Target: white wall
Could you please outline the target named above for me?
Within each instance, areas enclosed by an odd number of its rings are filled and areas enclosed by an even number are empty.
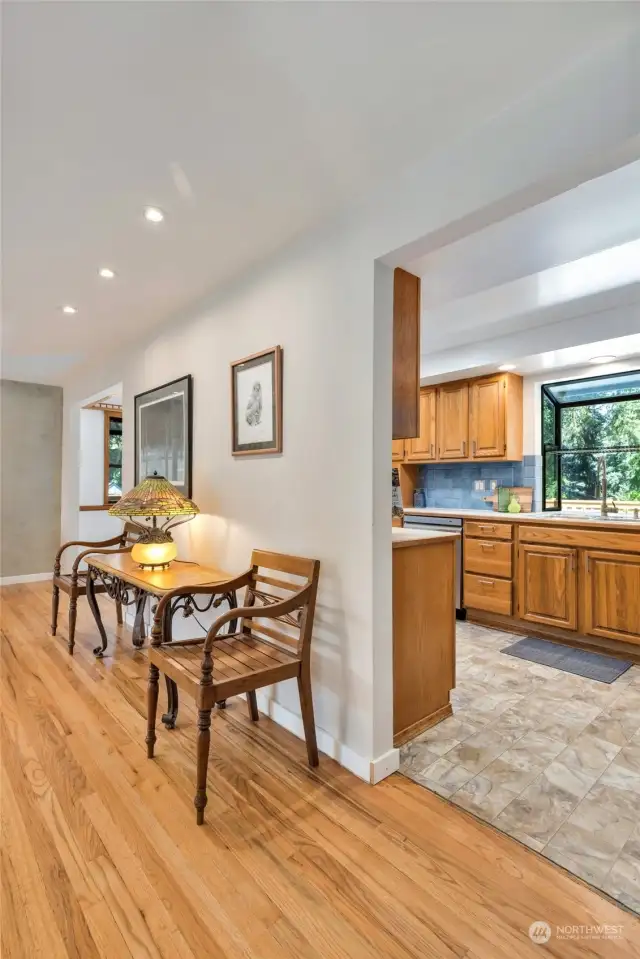
[[[93,410],[81,409],[80,414],[79,487],[80,506],[102,505],[104,501],[104,412],[100,410]]]
[[[64,530],[72,536],[77,528],[78,481],[75,463],[79,432],[78,402],[101,385],[122,380],[124,416],[131,422],[134,394],[186,373],[194,374],[194,497],[204,514],[175,535],[183,554],[238,572],[246,566],[252,546],[318,557],[322,564],[313,664],[314,700],[321,747],[366,779],[373,760],[376,776],[391,771],[398,758],[392,747],[391,652],[390,493],[388,452],[391,440],[390,273],[376,264],[374,317],[374,261],[394,250],[387,264],[406,262],[409,246],[418,257],[425,247],[567,188],[628,156],[630,138],[640,133],[640,118],[625,108],[625,91],[638,72],[639,57],[628,49],[568,77],[564,89],[545,90],[536,101],[520,105],[518,118],[506,114],[384,187],[369,202],[315,236],[306,239],[145,341],[83,371],[65,383]],[[279,342],[284,347],[284,451],[281,456],[232,459],[230,450],[229,362]],[[286,683],[276,691],[275,719],[290,725],[299,713],[296,692]],[[124,439],[124,486],[133,484],[132,431]]]

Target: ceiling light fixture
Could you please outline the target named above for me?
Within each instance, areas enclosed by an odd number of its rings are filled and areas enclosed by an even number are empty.
[[[505,371],[503,372],[510,371],[516,369],[516,364],[513,364],[507,363],[498,367],[499,372],[500,371]]]
[[[107,279],[115,278],[115,273],[112,269],[105,267],[99,269],[98,273],[99,273],[100,277]]]
[[[613,362],[618,358],[614,355],[603,355],[601,356],[597,356],[590,358],[589,362],[595,365],[602,365],[607,364]]]
[[[161,223],[164,219],[164,214],[159,208],[153,207],[146,207],[144,213],[145,219],[152,223]]]
[[[63,313],[68,314],[73,314],[77,313],[77,309],[71,305],[66,305],[62,307],[62,309]]]

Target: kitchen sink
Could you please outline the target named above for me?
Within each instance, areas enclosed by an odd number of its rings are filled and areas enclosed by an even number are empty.
[[[574,511],[556,513],[553,518],[564,521],[569,520],[586,521],[627,522],[638,522],[640,525],[640,519],[636,518],[631,514],[621,513],[608,514],[605,518],[599,513],[582,513]]]

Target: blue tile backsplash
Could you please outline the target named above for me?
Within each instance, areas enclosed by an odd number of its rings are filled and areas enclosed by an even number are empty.
[[[529,486],[534,488],[533,511],[540,509],[541,480],[542,476],[542,460],[540,456],[530,455],[524,457],[522,462],[474,463],[423,465],[418,472],[418,485],[426,491],[427,507],[448,508],[481,508],[492,509],[492,503],[484,503],[484,497],[491,495],[491,490],[477,491],[473,488],[474,480],[495,480],[498,486]]]

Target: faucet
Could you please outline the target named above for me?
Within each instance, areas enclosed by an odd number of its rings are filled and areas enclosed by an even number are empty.
[[[600,512],[601,516],[606,517],[609,513],[616,514],[619,512],[618,508],[613,497],[611,508],[607,504],[607,479],[606,458],[604,454],[598,457],[598,472],[601,477],[601,503]]]

